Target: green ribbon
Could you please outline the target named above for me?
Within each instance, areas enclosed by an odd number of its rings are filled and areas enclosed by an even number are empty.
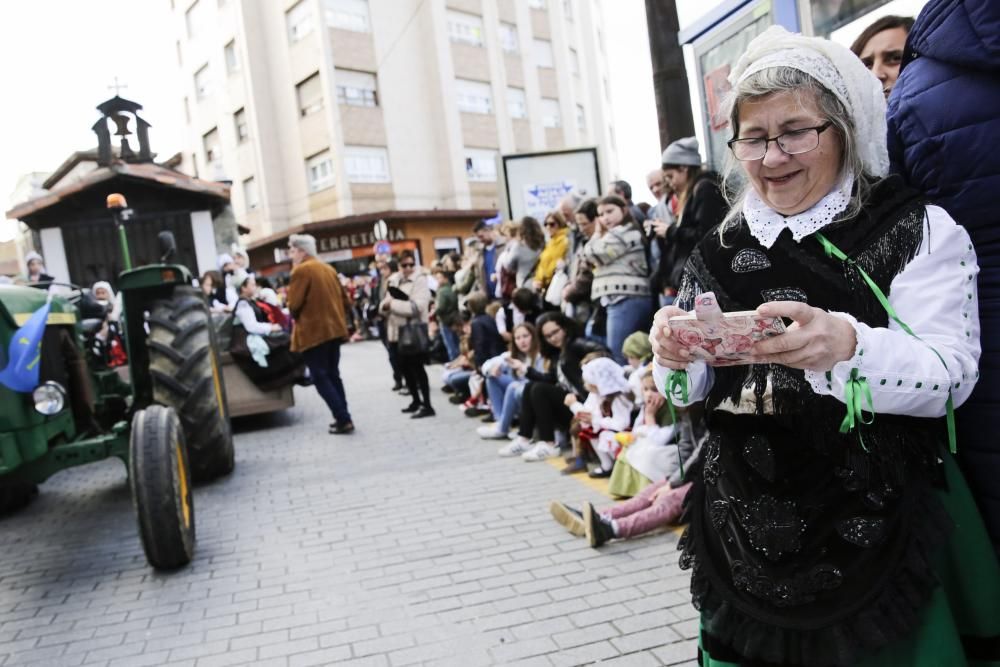
[[[678,416],[672,399],[676,396],[684,404],[689,403],[688,378],[687,372],[682,370],[673,370],[668,374],[665,389],[665,393],[667,397],[667,404],[674,428],[674,444],[677,445],[676,449],[682,481],[684,479],[685,473],[679,447],[680,435],[680,427],[678,423]]]
[[[822,234],[818,232],[814,236],[822,246],[828,257],[836,258],[858,271],[889,317],[898,324],[903,331],[926,345],[937,357],[947,372],[948,366],[941,354],[932,346],[922,339],[904,322],[900,319],[882,290],[864,269],[837,247]],[[862,396],[867,397],[870,412],[871,410],[871,395],[865,378],[857,378],[857,369],[852,369],[852,375],[845,387],[845,397],[848,413],[841,425],[840,432],[845,433],[855,428],[857,420],[862,424],[870,424],[874,419],[874,413],[870,421],[864,421],[860,406]],[[949,448],[953,455],[957,450],[957,441],[953,399],[950,380],[946,405],[946,418]]]
[[[871,392],[866,378],[859,377],[858,368],[853,368],[845,386],[844,394],[847,411],[839,429],[840,433],[846,434],[855,429],[858,424],[870,425],[874,420],[874,412]],[[859,429],[858,437],[863,449],[867,452],[868,450],[864,443]],[[864,405],[867,401],[867,411],[871,416],[866,420],[864,415],[865,411]]]

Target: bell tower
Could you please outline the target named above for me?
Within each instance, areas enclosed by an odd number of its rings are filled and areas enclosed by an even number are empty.
[[[137,103],[116,95],[96,107],[103,116],[96,122],[92,128],[98,139],[98,166],[109,166],[115,159],[112,143],[112,137],[120,137],[118,159],[130,163],[153,162],[153,154],[150,149],[148,132],[150,125],[138,113],[143,107]],[[138,147],[133,147],[129,137],[134,137]]]

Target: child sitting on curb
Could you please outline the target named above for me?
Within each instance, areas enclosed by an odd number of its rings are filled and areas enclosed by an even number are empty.
[[[574,439],[575,460],[562,472],[567,473],[585,470],[583,440],[589,441],[600,461],[600,466],[589,473],[590,477],[597,478],[610,477],[614,466],[614,459],[620,448],[615,436],[628,428],[632,409],[632,400],[622,367],[613,360],[603,355],[596,358],[585,357],[581,366],[583,381],[589,394],[582,404],[573,392],[566,395],[565,404],[574,414],[574,422],[579,423],[579,428],[571,428],[571,432],[576,431]]]

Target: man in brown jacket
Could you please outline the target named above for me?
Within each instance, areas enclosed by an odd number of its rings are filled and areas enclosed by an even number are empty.
[[[291,350],[302,354],[317,390],[330,409],[335,421],[330,426],[329,432],[335,434],[348,434],[355,430],[348,408],[344,387],[339,373],[340,347],[348,335],[345,313],[349,308],[348,298],[340,283],[336,270],[317,258],[315,238],[309,235],[291,235],[287,244],[293,267],[287,293],[287,305],[295,321],[291,339]]]

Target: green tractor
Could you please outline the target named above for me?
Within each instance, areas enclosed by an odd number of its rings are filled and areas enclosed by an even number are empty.
[[[17,391],[0,384],[0,515],[25,505],[37,491],[37,485],[63,469],[115,457],[125,463],[144,552],[150,564],[159,569],[174,569],[190,563],[195,545],[195,520],[191,484],[229,474],[234,469],[234,449],[215,333],[208,309],[187,267],[165,263],[132,268],[120,214],[115,215],[126,269],[117,278],[122,300],[121,322],[128,359],[127,374],[94,362],[86,347],[105,320],[85,318],[91,296],[71,284],[45,290],[27,286],[0,286],[0,368],[7,366],[11,340],[32,316],[51,301],[38,352],[38,384],[31,391]],[[161,235],[161,249],[167,262],[174,242],[168,233]],[[108,196],[110,208],[124,209],[124,197]]]

